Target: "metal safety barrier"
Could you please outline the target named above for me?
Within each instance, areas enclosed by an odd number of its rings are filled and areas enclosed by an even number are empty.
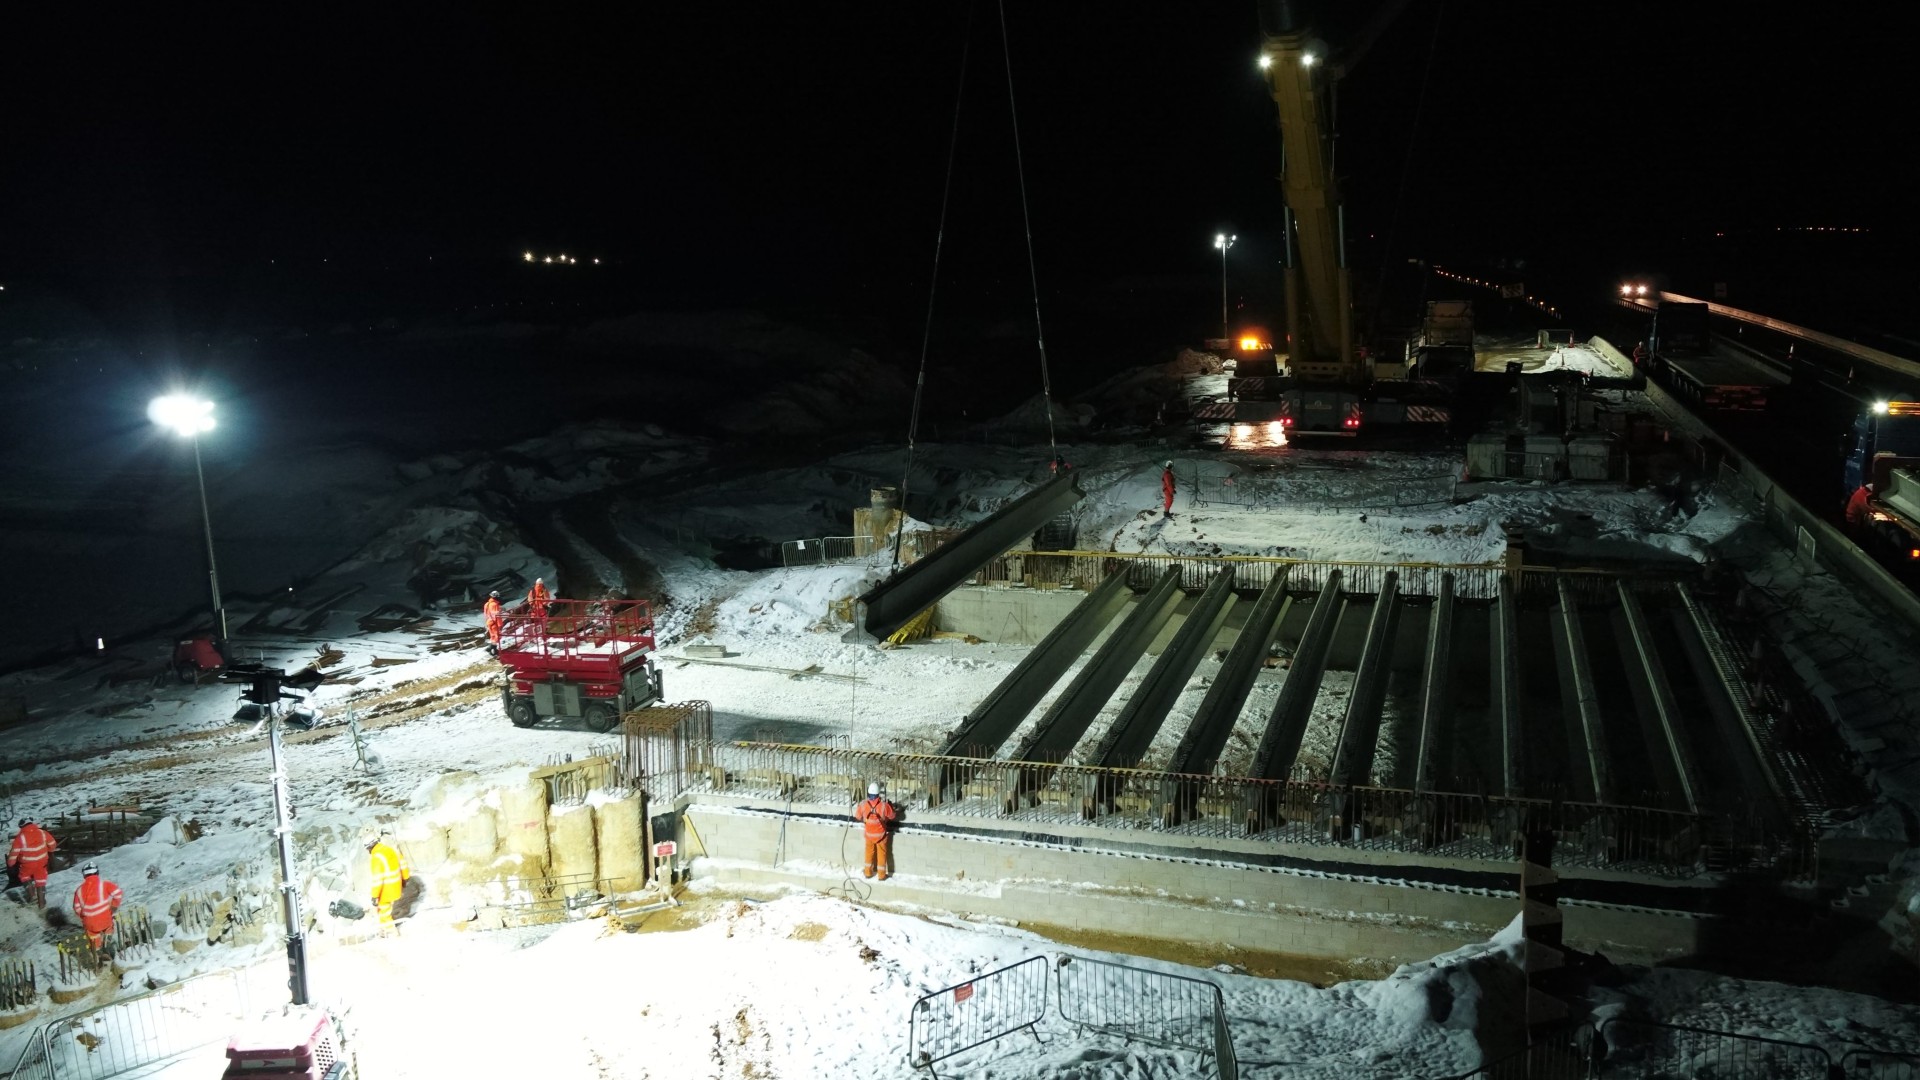
[[[1061,1018],[1078,1028],[1116,1035],[1128,1040],[1187,1050],[1213,1057],[1220,1080],[1237,1080],[1238,1064],[1227,1024],[1222,993],[1216,984],[1204,980],[1081,957],[1061,956],[1056,965]]]
[[[1497,1057],[1469,1073],[1459,1074],[1446,1080],[1469,1080],[1476,1077],[1484,1077],[1490,1080],[1588,1080],[1591,1076],[1595,1031],[1590,1023],[1541,1033],[1532,1038],[1529,1045]]]
[[[220,1044],[232,1034],[236,1022],[251,1015],[254,996],[245,972],[229,972],[198,977],[49,1022],[36,1031],[9,1073],[6,1080],[102,1080]]]
[[[976,978],[920,997],[910,1011],[909,1058],[913,1065],[938,1075],[933,1068],[938,1062],[1024,1029],[1039,1042],[1037,1027],[1045,1018],[1048,995],[1049,967],[1046,956],[1034,956]]]
[[[1834,1066],[1830,1054],[1819,1046],[1751,1035],[1636,1019],[1614,1018],[1601,1023],[1595,1046],[1593,1078],[1604,1080],[1665,1076],[1708,1076],[1730,1080],[1828,1080]]]
[[[1555,861],[1574,866],[1605,867],[1682,878],[1706,874],[1705,853],[1711,848],[1728,861],[1712,869],[1800,870],[1807,841],[1800,833],[1774,829],[1767,814],[1705,815],[1652,807],[1347,785],[1298,780],[1281,781],[959,756],[895,753],[800,745],[734,742],[713,744],[711,776],[694,790],[760,793],[797,803],[851,806],[869,780],[881,780],[894,800],[951,815],[1043,826],[1090,825],[1130,831],[1150,830],[1195,837],[1241,838],[1270,843],[1409,852],[1468,859],[1506,859],[1515,854],[1517,838],[1528,831],[1549,830],[1560,840]]]
[[[1912,1080],[1920,1076],[1920,1055],[1872,1049],[1857,1048],[1846,1051],[1840,1064],[1840,1075],[1852,1080]]]

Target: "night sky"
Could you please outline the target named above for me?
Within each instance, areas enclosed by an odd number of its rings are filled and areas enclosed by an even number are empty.
[[[0,111],[0,284],[62,297],[133,327],[158,309],[230,319],[275,280],[320,293],[407,292],[422,279],[509,266],[525,250],[600,259],[624,296],[722,304],[805,302],[921,313],[964,46],[969,46],[945,269],[955,296],[1014,316],[1031,307],[997,6],[953,4],[632,5],[619,13],[413,5],[361,10],[121,8],[108,15],[51,5],[10,13],[6,105]],[[1358,262],[1419,257],[1456,264],[1521,259],[1534,266],[1660,267],[1702,237],[1823,224],[1908,234],[1915,93],[1903,83],[1910,27],[1808,7],[1785,19],[1758,5],[1412,1],[1340,86],[1340,161]],[[1040,280],[1052,303],[1124,282],[1217,286],[1216,229],[1240,233],[1228,270],[1257,290],[1276,257],[1278,148],[1272,105],[1253,63],[1260,41],[1255,3],[1007,3],[1013,72]],[[1336,50],[1356,37],[1376,4],[1323,4],[1322,34]]]

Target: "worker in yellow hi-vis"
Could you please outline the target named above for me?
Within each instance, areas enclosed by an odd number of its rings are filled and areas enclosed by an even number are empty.
[[[400,898],[412,873],[403,856],[381,836],[372,836],[367,841],[372,879],[371,898],[380,920],[380,933],[384,936],[394,931],[393,906]]]

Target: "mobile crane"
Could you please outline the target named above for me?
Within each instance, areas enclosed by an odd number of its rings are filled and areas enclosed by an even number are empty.
[[[1396,387],[1374,382],[1373,366],[1355,343],[1350,270],[1345,255],[1344,213],[1334,169],[1323,86],[1339,78],[1406,3],[1400,0],[1383,5],[1345,65],[1330,64],[1311,33],[1300,4],[1289,0],[1265,0],[1259,7],[1264,42],[1260,59],[1277,110],[1283,148],[1282,185],[1285,202],[1286,257],[1284,283],[1289,335],[1289,357],[1285,376],[1280,381],[1280,423],[1295,434],[1359,435],[1365,421],[1446,420],[1446,410],[1430,402],[1414,404],[1422,396],[1403,381]]]

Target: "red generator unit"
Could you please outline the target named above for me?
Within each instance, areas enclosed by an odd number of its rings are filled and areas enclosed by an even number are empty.
[[[353,1074],[349,1057],[344,1053],[335,1019],[324,1009],[308,1009],[260,1022],[230,1038],[226,1053],[229,1063],[223,1076],[227,1080],[345,1080]]]
[[[651,660],[655,645],[650,609],[645,601],[616,599],[594,600],[553,599],[542,613],[522,606],[504,613],[498,655],[504,670],[502,706],[515,727],[528,727],[545,718],[579,718],[593,732],[608,732],[616,726],[622,714],[662,699],[662,677]]]

